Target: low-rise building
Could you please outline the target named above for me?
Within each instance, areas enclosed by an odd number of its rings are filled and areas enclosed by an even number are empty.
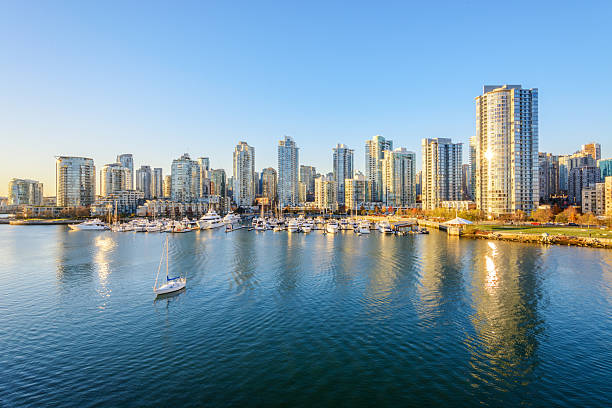
[[[610,216],[612,216],[612,176],[608,176],[605,178],[604,197],[604,201],[605,215]]]
[[[143,201],[145,197],[145,192],[134,190],[125,190],[121,191],[118,191],[111,193],[104,197],[100,197],[91,207],[91,214],[94,216],[99,216],[107,214],[110,212],[114,212],[116,207],[118,214],[134,214],[139,206]]]
[[[474,209],[477,207],[475,201],[465,200],[454,200],[450,201],[441,201],[441,208],[452,209],[459,211],[466,211]]]

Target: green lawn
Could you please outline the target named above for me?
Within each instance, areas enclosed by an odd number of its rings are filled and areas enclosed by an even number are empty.
[[[581,237],[606,238],[612,239],[612,230],[607,229],[603,230],[598,227],[591,228],[555,226],[556,227],[524,226],[500,225],[473,225],[466,228],[466,232],[470,232],[476,229],[484,231],[504,232],[530,234],[540,234],[547,233],[551,235],[561,235]]]

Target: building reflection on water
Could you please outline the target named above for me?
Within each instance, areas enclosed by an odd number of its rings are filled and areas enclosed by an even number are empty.
[[[493,382],[506,390],[526,385],[533,380],[534,370],[538,363],[538,337],[544,329],[544,324],[537,311],[542,297],[541,271],[542,259],[541,248],[534,246],[523,246],[510,243],[488,242],[479,242],[473,253],[471,293],[474,312],[471,317],[474,332],[465,339],[466,345],[471,354],[470,366],[473,386],[477,387]]]

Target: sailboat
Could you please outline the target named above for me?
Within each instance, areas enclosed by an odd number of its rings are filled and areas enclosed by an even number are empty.
[[[168,236],[166,236],[165,248],[166,262],[166,283],[158,286],[158,280],[161,267],[164,257],[164,252],[162,252],[155,282],[153,289],[156,295],[161,295],[170,293],[178,291],[186,287],[186,278],[178,276],[173,278],[169,277],[168,263]]]

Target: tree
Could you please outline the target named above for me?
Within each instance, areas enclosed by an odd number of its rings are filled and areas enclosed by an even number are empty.
[[[527,217],[526,216],[525,212],[521,210],[517,210],[513,215],[512,219],[515,221],[519,221],[520,222],[525,221]]]
[[[579,216],[578,217],[580,224],[592,225],[596,225],[598,222],[598,220],[593,213],[589,212],[586,213]]]
[[[545,223],[550,222],[553,216],[553,213],[551,209],[547,209],[542,208],[538,209],[532,213],[531,218],[536,221],[541,223]]]

